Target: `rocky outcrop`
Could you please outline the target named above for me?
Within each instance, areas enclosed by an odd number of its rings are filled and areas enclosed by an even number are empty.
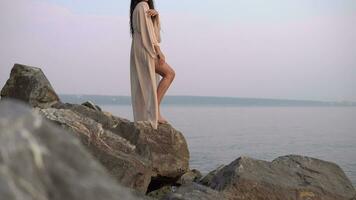
[[[120,143],[114,142],[113,137],[120,138],[132,148],[130,153],[135,157],[146,163],[151,172],[149,182],[144,181],[145,185],[141,187],[149,192],[176,181],[181,175],[188,171],[189,165],[189,151],[184,136],[178,131],[168,124],[160,124],[157,130],[152,129],[149,123],[136,123],[85,107],[85,106],[67,103],[63,104],[60,103],[55,105],[50,109],[42,109],[45,116],[53,121],[60,122],[64,117],[56,117],[46,114],[54,111],[58,112],[71,111],[78,115],[83,120],[91,120],[87,126],[97,124],[102,130],[100,136],[107,146],[113,148]],[[94,145],[89,145],[87,135],[82,131],[77,131],[77,134],[84,136],[83,141],[91,150]],[[72,122],[85,124],[78,119],[69,119],[70,114],[67,116],[68,122],[60,124],[65,127]],[[108,160],[102,163],[107,166],[114,162]],[[125,148],[116,152],[127,152],[130,148]],[[97,133],[96,128],[85,128]],[[115,166],[108,166],[110,171]],[[125,145],[120,144],[120,148]],[[100,161],[101,156],[97,156]],[[145,184],[150,182],[150,186]],[[131,186],[126,184],[124,185]]]
[[[59,98],[46,77],[40,68],[31,67],[19,64],[15,64],[11,71],[10,77],[1,91],[1,98],[14,98],[22,101],[28,103],[34,107],[46,108],[58,102],[59,102]]]
[[[110,113],[102,111],[100,107],[91,102],[87,102],[82,105],[63,103],[61,102],[45,76],[39,68],[32,67],[16,64],[11,72],[10,77],[2,91],[2,98],[14,98],[22,100],[37,109],[42,116],[66,129],[71,133],[79,137],[81,141],[87,148],[106,168],[120,183],[143,193],[150,191],[174,182],[189,169],[189,153],[186,141],[182,133],[178,131],[168,124],[163,124],[159,125],[158,130],[154,130],[147,122],[136,123],[114,116]]]
[[[176,130],[170,124],[161,124],[157,130],[152,129],[149,123],[139,123],[136,125],[133,123],[122,123],[121,125],[116,127],[113,131],[124,138],[128,140],[133,144],[138,147],[138,153],[142,156],[149,156],[152,162],[153,171],[156,177],[164,177],[176,179],[188,171],[189,165],[189,153],[186,141],[182,133]]]
[[[136,146],[133,145],[123,138],[106,129],[99,123],[90,118],[81,115],[69,109],[62,109],[48,108],[39,110],[42,115],[48,119],[60,125],[72,133],[78,136],[81,140],[81,141],[87,148],[106,168],[111,174],[114,177],[123,185],[145,193],[151,181],[152,173],[151,161],[147,158],[141,157],[135,153]],[[84,106],[83,106],[83,109],[90,109]]]
[[[155,199],[203,200],[201,199],[261,200],[355,200],[356,193],[350,181],[336,164],[312,158],[293,155],[280,157],[270,162],[242,157],[227,165],[221,166],[202,178],[199,170],[189,170],[189,153],[186,141],[183,134],[168,124],[161,124],[155,131],[148,122],[134,122],[115,116],[89,101],[80,105],[61,102],[42,71],[37,68],[16,64],[12,70],[10,77],[1,92],[0,113],[0,177],[0,199],[42,200],[79,199],[136,199],[138,195],[146,194]],[[37,114],[15,104],[9,103],[2,99],[18,99],[32,106]],[[129,189],[136,191],[135,196]]]
[[[354,197],[356,193],[350,181],[346,176],[340,167],[333,163],[324,161],[318,159],[307,157],[294,155],[291,155],[278,158],[270,162],[244,157],[239,158],[216,172],[208,186],[216,190],[221,191],[230,199],[237,200],[257,200],[261,199],[276,200],[282,199],[301,200],[349,200]]]
[[[84,106],[66,103],[67,104],[57,104],[52,107],[56,109],[60,109],[71,110],[81,116],[92,119],[96,122],[102,125],[102,128],[111,132],[125,139],[135,146],[135,150],[137,154],[152,161],[152,169],[155,177],[163,177],[175,179],[179,178],[183,174],[188,171],[189,165],[189,150],[185,139],[182,133],[178,131],[168,124],[160,124],[157,130],[152,129],[150,125],[144,122],[134,123],[127,120],[123,119],[87,108]]]
[[[91,200],[96,200],[100,199],[111,200],[127,199],[128,200],[141,199],[127,188],[120,186],[107,172],[103,166],[90,155],[78,139],[44,119],[37,113],[31,111],[30,108],[18,102],[6,101],[1,100],[0,105],[0,199],[9,200],[76,200],[80,199]]]

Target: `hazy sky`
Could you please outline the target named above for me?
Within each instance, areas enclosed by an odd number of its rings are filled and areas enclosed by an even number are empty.
[[[356,0],[156,0],[156,6],[160,13],[162,22],[162,48],[166,55],[167,61],[176,71],[176,78],[167,95],[192,95],[277,98],[323,100],[356,100]],[[128,23],[129,0],[0,0],[0,87],[4,86],[14,62],[41,67],[58,93],[87,94],[130,95],[129,58],[131,41]]]

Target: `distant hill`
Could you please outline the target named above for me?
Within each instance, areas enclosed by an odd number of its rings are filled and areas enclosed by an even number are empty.
[[[161,104],[170,105],[191,105],[195,106],[204,105],[229,106],[356,106],[356,102],[332,102],[322,101],[300,100],[275,99],[257,98],[249,98],[227,97],[198,96],[166,96]],[[75,103],[78,104],[90,100],[99,105],[131,105],[131,96],[115,96],[93,95],[75,95],[61,94],[60,97],[63,102]]]

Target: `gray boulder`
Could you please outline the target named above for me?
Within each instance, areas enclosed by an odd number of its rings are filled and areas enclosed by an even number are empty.
[[[31,112],[30,108],[18,102],[1,100],[0,106],[0,199],[9,200],[76,200],[80,199],[91,200],[105,199],[106,200],[117,200],[126,199],[128,200],[141,199],[127,188],[120,186],[94,158],[86,149],[77,138],[44,119],[37,112]]]
[[[217,172],[215,176],[211,179],[210,187],[216,190],[224,192],[229,199],[240,200],[257,200],[261,199],[276,200],[282,199],[291,200],[349,200],[356,195],[355,190],[350,181],[346,176],[342,169],[337,165],[333,163],[313,158],[295,155],[288,155],[276,159],[270,162],[244,157],[239,158]]]
[[[58,96],[52,87],[50,83],[40,68],[31,67],[24,65],[19,64],[15,64],[11,71],[10,77],[1,91],[1,98],[14,98],[30,104],[31,106],[35,107],[46,108],[60,101]]]

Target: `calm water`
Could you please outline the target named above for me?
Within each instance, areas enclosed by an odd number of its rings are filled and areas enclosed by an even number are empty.
[[[170,121],[173,126],[184,134],[188,143],[191,155],[191,168],[195,168],[204,173],[211,171],[221,164],[228,164],[242,155],[270,161],[279,156],[291,154],[300,154],[334,162],[340,165],[354,184],[356,186],[356,107],[239,107],[217,106],[182,106],[162,105],[162,114]],[[132,120],[132,111],[130,106],[101,106],[104,110],[109,111],[116,115]]]

